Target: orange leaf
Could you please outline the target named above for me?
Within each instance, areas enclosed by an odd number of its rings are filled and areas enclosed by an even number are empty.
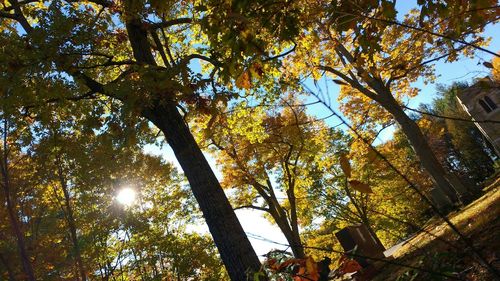
[[[362,268],[358,262],[354,260],[350,260],[350,259],[344,262],[340,270],[343,273],[351,273],[356,272],[362,269]]]
[[[237,79],[236,82],[236,86],[240,88],[246,89],[250,89],[252,85],[251,84],[251,79],[250,75],[248,71],[244,71]]]
[[[357,180],[350,180],[349,183],[353,189],[354,189],[360,192],[365,193],[373,193],[373,192],[369,185],[368,185]]]
[[[318,266],[317,264],[312,257],[308,257],[306,260],[306,267],[309,279],[316,281],[319,280],[320,274],[319,276]]]

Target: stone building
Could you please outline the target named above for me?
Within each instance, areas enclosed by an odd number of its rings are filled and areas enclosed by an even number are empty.
[[[457,94],[457,98],[464,109],[474,120],[489,120],[500,121],[500,85],[487,78],[483,78],[473,85]],[[500,157],[500,123],[475,123],[487,140],[491,143],[495,150],[496,154]]]

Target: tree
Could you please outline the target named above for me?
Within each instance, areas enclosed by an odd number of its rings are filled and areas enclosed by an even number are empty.
[[[420,12],[413,11],[399,24],[394,23],[396,14],[393,2],[387,1],[367,12],[360,10],[349,15],[355,18],[365,18],[359,22],[349,22],[347,27],[341,26],[344,22],[326,15],[323,20],[317,21],[316,26],[320,31],[315,40],[322,44],[312,45],[306,40],[303,51],[307,52],[307,46],[319,47],[327,53],[314,65],[308,65],[327,72],[340,82],[342,92],[346,92],[343,96],[348,104],[360,94],[368,98],[355,114],[363,116],[373,108],[372,99],[396,120],[412,145],[422,164],[437,186],[443,190],[452,201],[457,201],[457,195],[449,181],[447,174],[436,158],[416,123],[405,113],[401,104],[404,97],[413,97],[417,92],[410,84],[420,78],[433,81],[432,68],[429,63],[443,57],[450,61],[456,60],[459,51],[471,56],[471,49],[466,45],[457,44],[449,38],[435,37],[436,33],[454,23],[446,20],[440,12],[426,13],[425,5]],[[453,38],[462,38],[471,35],[477,44],[482,40],[477,34],[476,29],[482,27],[475,24],[468,26],[466,21],[465,24]],[[488,12],[478,12],[485,16],[485,24],[492,17],[497,16],[486,10]],[[468,13],[478,6],[461,7],[459,13]],[[302,52],[296,56],[295,60],[302,60]],[[482,3],[480,7],[489,7],[487,3]],[[340,12],[331,10],[332,14]],[[408,28],[418,26],[420,27],[415,29]],[[313,53],[318,54],[319,50]]]
[[[22,266],[26,279],[32,281],[36,280],[30,255],[27,249],[25,233],[22,222],[24,215],[22,211],[18,209],[18,204],[17,199],[23,190],[23,186],[31,184],[31,182],[27,181],[15,172],[22,164],[26,165],[26,159],[19,153],[19,149],[22,145],[25,135],[21,132],[26,128],[12,119],[9,110],[3,106],[0,110],[2,125],[0,130],[1,134],[1,159],[0,163],[2,195],[2,207],[6,209],[5,212],[7,215],[11,230],[14,236]],[[13,279],[14,273],[9,268],[9,276]],[[3,261],[8,269],[7,261]],[[29,219],[29,215],[25,217]]]
[[[54,105],[47,105],[32,111],[30,116],[24,116],[16,111],[11,111],[8,120],[14,121],[10,132],[14,134],[9,138],[10,176],[14,183],[10,198],[20,215],[19,226],[25,238],[27,253],[37,278],[48,280],[114,279],[120,276],[131,279],[150,280],[170,278],[200,278],[206,280],[218,280],[226,278],[212,241],[209,237],[187,232],[185,225],[197,221],[199,214],[185,181],[172,165],[154,156],[144,154],[141,150],[145,140],[135,136],[136,131],[124,134],[128,124],[119,122],[128,118],[120,118],[120,113],[92,116],[81,110],[93,101],[83,101],[77,105],[70,102]],[[16,236],[2,230],[11,225],[10,220],[3,216],[0,224],[6,243],[0,243],[1,256],[22,257],[11,250]],[[140,200],[132,206],[121,206],[115,199],[117,192],[125,185],[133,186]],[[11,259],[3,259],[0,264],[0,273],[20,279],[21,263]],[[113,100],[102,103],[103,108],[112,108]]]
[[[311,201],[316,202],[313,206],[315,217],[322,218],[319,225],[310,229],[305,235],[308,245],[321,248],[340,247],[333,242],[337,239],[331,237],[333,233],[347,226],[362,223],[367,226],[368,230],[381,245],[391,245],[417,230],[425,218],[428,208],[412,190],[406,188],[407,183],[403,180],[372,151],[355,150],[355,140],[341,131],[331,130],[329,148],[322,166],[323,176],[317,178],[308,193]],[[383,153],[396,167],[417,181],[419,185],[426,190],[430,189],[430,181],[416,163],[416,157],[401,132],[396,132],[394,139],[379,145],[375,148]],[[355,183],[360,182],[369,187],[361,190],[349,182]]]
[[[286,238],[295,257],[300,258],[305,258],[304,248],[301,241],[299,227],[310,224],[310,201],[305,198],[306,191],[311,183],[311,172],[322,156],[325,149],[323,141],[327,131],[325,125],[319,121],[315,121],[305,113],[305,108],[293,96],[281,101],[277,107],[266,110],[260,107],[252,108],[245,102],[234,105],[227,114],[219,114],[216,119],[209,119],[203,129],[205,142],[212,146],[218,162],[221,166],[224,177],[222,184],[227,188],[235,189],[234,201],[237,209],[244,208],[250,208],[266,212],[281,230]]]
[[[229,12],[240,16],[219,15],[218,22],[241,27],[235,31],[226,31],[228,38],[235,38],[240,31],[240,43],[251,46],[242,50],[244,54],[253,53],[256,61],[268,61],[269,57],[282,59],[281,70],[284,78],[290,78],[288,84],[294,84],[299,79],[310,77],[317,80],[326,72],[341,88],[346,104],[356,99],[364,101],[354,114],[365,117],[372,109],[387,114],[400,124],[420,159],[421,163],[438,187],[454,201],[458,200],[457,194],[450,182],[447,173],[433,154],[420,129],[406,113],[401,105],[404,98],[412,98],[419,91],[411,86],[418,78],[430,83],[434,78],[432,63],[441,59],[449,61],[457,60],[460,53],[471,57],[476,49],[495,54],[483,48],[486,41],[479,34],[487,24],[498,19],[496,1],[470,1],[465,4],[457,1],[436,2],[432,1],[418,1],[419,10],[414,9],[407,14],[402,21],[397,21],[396,1],[378,1],[295,1],[291,3],[284,1],[275,2],[271,5],[265,5],[259,2],[236,5],[224,4]],[[266,53],[276,54],[289,48],[288,52],[272,57]],[[222,40],[213,39],[217,47],[223,45]],[[259,30],[259,34],[254,34],[246,30]],[[250,76],[243,71],[242,77]],[[247,62],[249,70],[252,64]]]
[[[62,1],[40,2],[19,2],[14,0],[2,4],[2,43],[18,47],[2,51],[6,62],[4,69],[15,76],[10,82],[20,81],[18,89],[12,91],[18,99],[14,105],[27,108],[36,105],[64,100],[100,99],[109,98],[121,101],[121,107],[138,116],[142,116],[154,124],[161,130],[182,166],[232,280],[244,280],[248,271],[257,271],[260,264],[215,176],[191,134],[178,109],[179,104],[191,102],[195,106],[206,108],[207,98],[203,98],[201,94],[212,80],[190,73],[188,66],[193,58],[213,62],[209,57],[196,52],[196,34],[198,28],[194,21],[185,15],[194,13],[195,2],[182,7],[175,3],[124,1],[119,4],[106,1],[66,2]],[[51,80],[58,80],[60,88],[56,91],[35,95],[38,86]],[[25,104],[19,103],[23,96]]]
[[[473,122],[462,121],[469,120],[469,117],[457,100],[457,93],[467,88],[467,84],[454,84],[448,87],[442,87],[438,88],[439,97],[435,99],[430,107],[426,107],[422,110],[431,114],[422,115],[421,118],[427,120],[433,125],[423,129],[427,138],[439,138],[444,150],[438,157],[441,162],[450,170],[456,173],[463,178],[469,178],[474,182],[478,183],[485,179],[494,172],[492,156],[495,153],[486,144],[482,135]],[[432,149],[436,151],[435,145],[430,141]],[[440,134],[435,132],[439,130]]]

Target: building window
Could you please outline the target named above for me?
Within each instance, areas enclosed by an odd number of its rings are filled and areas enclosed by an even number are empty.
[[[485,95],[484,99],[487,104],[491,109],[492,110],[493,110],[497,108],[497,105],[495,103],[490,97],[486,96]]]
[[[479,101],[480,106],[487,112],[485,113],[490,113],[492,110],[486,102],[481,99]]]

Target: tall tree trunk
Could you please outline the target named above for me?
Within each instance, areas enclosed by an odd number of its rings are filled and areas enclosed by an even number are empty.
[[[64,202],[66,211],[66,215],[68,227],[70,231],[70,235],[73,245],[73,249],[75,256],[75,262],[78,269],[79,274],[82,281],[86,281],[87,279],[86,272],[81,255],[80,247],[78,242],[77,229],[74,216],[70,195],[65,177],[62,169],[62,165],[59,154],[56,159],[57,170],[59,179],[64,196]]]
[[[435,156],[417,124],[410,118],[406,114],[394,97],[390,89],[381,78],[375,78],[367,73],[367,71],[358,66],[357,71],[362,81],[368,84],[369,87],[375,91],[374,93],[368,88],[362,85],[359,81],[352,77],[352,71],[350,77],[332,68],[327,68],[326,70],[341,77],[352,86],[369,98],[374,100],[390,113],[399,124],[407,137],[413,149],[420,160],[422,166],[427,171],[437,188],[441,189],[452,202],[459,202],[459,198],[456,191],[453,186],[446,177],[446,172]],[[336,48],[337,53],[341,56],[342,60],[351,64],[355,64],[355,58],[347,49],[344,45],[338,44]],[[363,73],[368,74],[364,77]]]
[[[407,137],[412,147],[419,159],[422,165],[428,173],[436,186],[441,189],[452,202],[459,202],[459,198],[456,191],[447,178],[447,173],[436,157],[425,138],[425,137],[418,126],[403,110],[394,98],[391,93],[384,93],[382,98],[379,101],[384,108],[391,113],[400,126],[402,130]]]
[[[14,234],[16,238],[18,248],[24,272],[26,275],[27,279],[31,281],[36,281],[35,277],[31,262],[27,253],[24,239],[24,235],[21,230],[19,224],[17,215],[15,213],[14,207],[11,200],[7,190],[4,188],[6,199],[6,204],[8,212],[9,218]]]
[[[157,126],[164,134],[189,181],[192,191],[199,205],[223,261],[232,280],[247,280],[247,273],[258,271],[260,267],[260,263],[223,190],[205,158],[176,107],[173,103],[158,104],[144,111],[145,116]]]
[[[25,239],[20,226],[19,218],[15,209],[15,205],[12,201],[11,192],[8,155],[9,150],[7,137],[9,129],[8,119],[3,116],[4,120],[3,125],[3,146],[1,150],[2,154],[1,164],[0,164],[2,180],[2,185],[4,193],[6,206],[11,226],[15,236],[21,260],[22,266],[28,280],[35,281],[35,276],[29,256],[26,250]]]
[[[269,208],[269,212],[284,235],[293,253],[294,257],[299,258],[305,258],[304,248],[303,248],[299,233],[298,231],[294,231],[287,218],[285,210],[275,203],[270,200],[268,202]]]
[[[171,147],[189,182],[193,193],[199,205],[231,280],[247,280],[248,273],[259,271],[260,263],[222,188],[178,110],[174,101],[167,96],[163,99],[157,98],[151,106],[143,109],[143,116],[150,120],[163,132],[168,143]],[[139,18],[130,18],[125,24],[135,59],[140,63],[156,66],[147,37],[147,31],[143,29],[143,24]]]

